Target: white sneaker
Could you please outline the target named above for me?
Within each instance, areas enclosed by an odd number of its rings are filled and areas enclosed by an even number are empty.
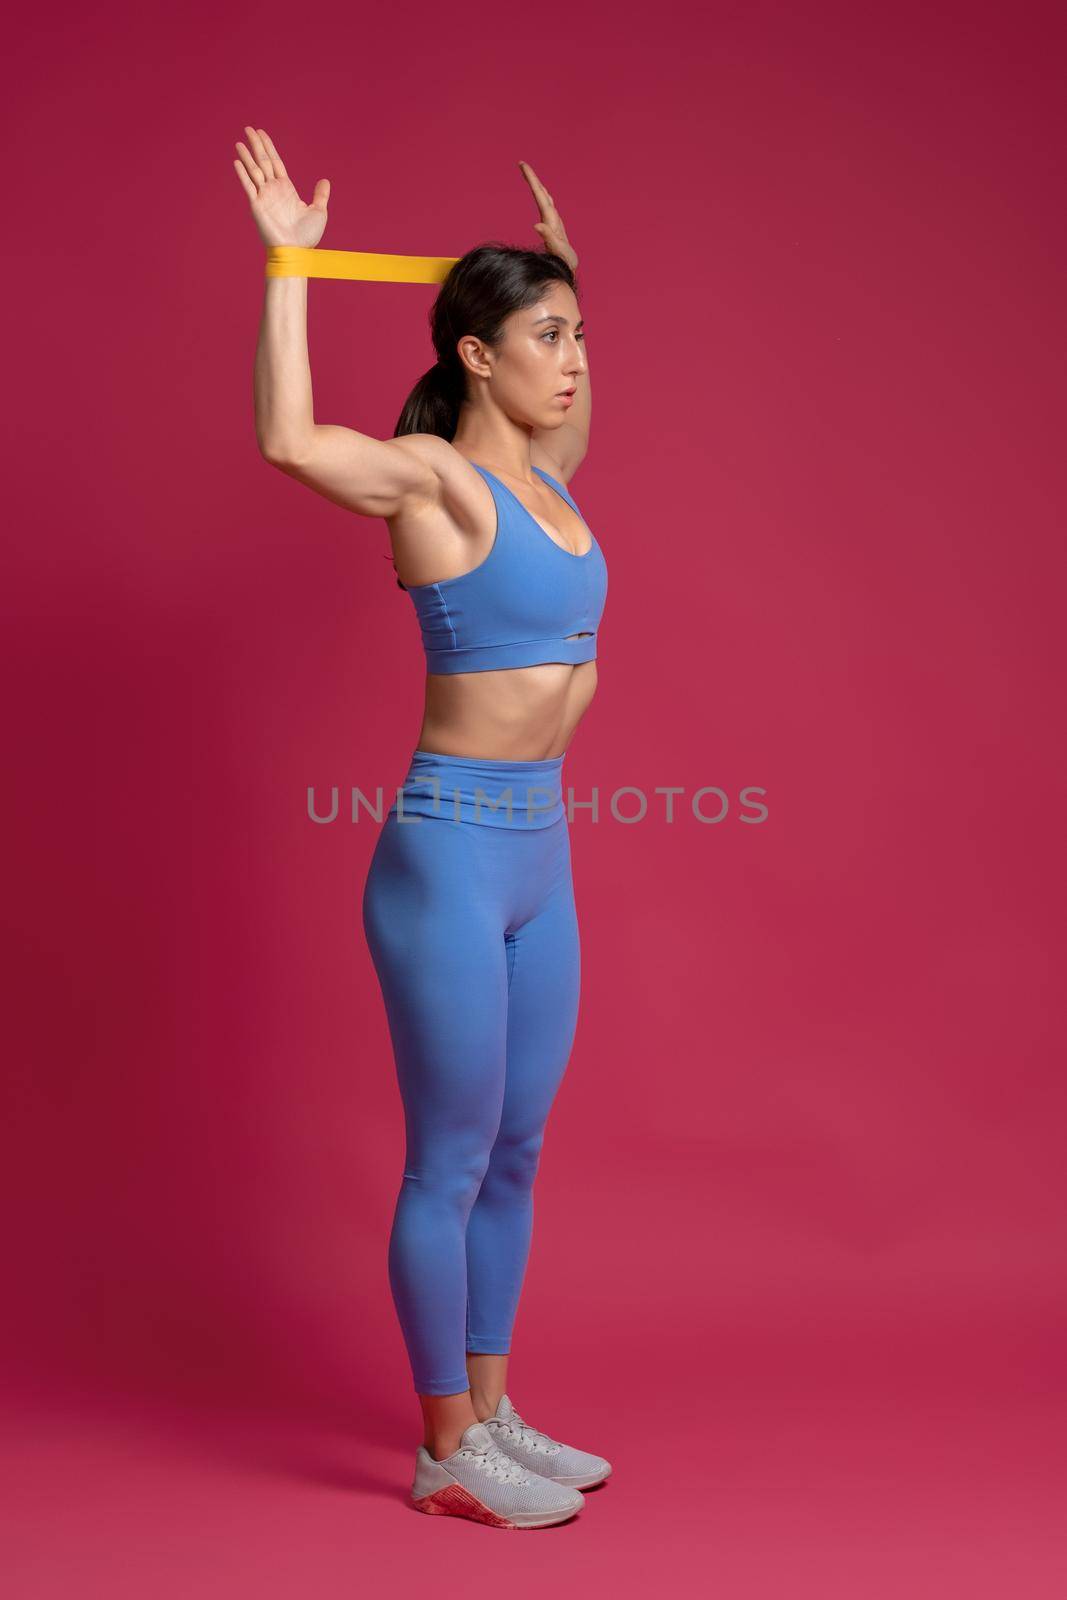
[[[583,1497],[573,1489],[549,1481],[509,1457],[496,1444],[491,1433],[484,1423],[473,1423],[463,1432],[458,1450],[442,1460],[435,1460],[423,1444],[418,1447],[412,1498],[417,1509],[430,1514],[458,1516],[501,1528],[537,1528],[556,1524],[574,1516],[584,1505]]]
[[[484,1422],[501,1450],[512,1460],[559,1485],[576,1489],[589,1488],[605,1480],[612,1471],[610,1463],[598,1456],[569,1447],[528,1424],[518,1415],[506,1394],[500,1400],[495,1415]]]

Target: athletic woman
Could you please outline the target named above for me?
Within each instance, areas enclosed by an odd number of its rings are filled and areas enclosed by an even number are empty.
[[[413,602],[427,664],[423,719],[407,773],[376,840],[362,901],[363,926],[384,999],[405,1118],[406,1154],[389,1243],[389,1280],[425,1424],[411,1494],[419,1509],[503,1527],[542,1527],[571,1518],[584,1504],[580,1491],[608,1477],[610,1464],[526,1424],[507,1394],[508,1354],[531,1241],[534,1183],[547,1118],[571,1052],[579,1004],[580,954],[562,776],[563,756],[596,687],[597,633],[608,587],[605,557],[566,486],[587,450],[590,412],[589,366],[575,282],[577,259],[551,197],[525,162],[519,165],[539,208],[542,251],[485,243],[447,269],[429,319],[436,359],[406,400],[393,437],[384,441],[314,420],[306,337],[307,276],[268,277],[255,372],[256,436],[266,460],[337,504],[387,523],[397,580]],[[266,131],[247,127],[234,163],[265,245],[315,248],[325,229],[330,182],[319,179],[310,206],[301,202]]]

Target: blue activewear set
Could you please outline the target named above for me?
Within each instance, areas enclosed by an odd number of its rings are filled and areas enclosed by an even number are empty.
[[[436,1396],[467,1390],[466,1352],[508,1353],[532,1237],[532,1193],[546,1121],[569,1058],[579,1012],[580,945],[571,871],[569,826],[562,791],[563,755],[535,761],[489,760],[415,750],[400,795],[382,824],[362,896],[363,926],[383,994],[405,1116],[406,1158],[389,1241],[389,1278],[417,1392]],[[576,556],[556,543],[510,490],[486,468],[476,467],[489,484],[498,513],[494,544],[477,568],[454,578],[410,588],[430,673],[467,672],[594,659],[607,588],[607,566],[595,536],[588,551]],[[541,477],[581,515],[565,486],[536,467]]]

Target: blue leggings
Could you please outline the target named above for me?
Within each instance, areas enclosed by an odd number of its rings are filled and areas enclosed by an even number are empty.
[[[508,1353],[531,1242],[534,1185],[547,1117],[571,1053],[579,1006],[580,948],[571,870],[569,827],[561,795],[563,757],[521,762],[476,760],[416,750],[398,804],[384,820],[372,857],[363,897],[363,925],[385,1004],[405,1118],[406,1158],[389,1241],[389,1279],[417,1393],[440,1396],[468,1389],[465,1352]]]

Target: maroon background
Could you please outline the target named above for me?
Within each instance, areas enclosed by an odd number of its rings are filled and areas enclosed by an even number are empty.
[[[715,1591],[733,1599],[1062,1594],[1064,1247],[1062,976],[1063,249],[1062,28],[1056,7],[759,5],[652,9],[451,7],[54,8],[23,16],[7,43],[7,410],[8,974],[13,994],[6,1154],[9,1547],[23,1595],[423,1594],[478,1579],[509,1595]],[[230,160],[248,119],[268,127],[305,199],[322,175],[333,183],[326,247],[456,255],[486,237],[538,244],[519,158],[553,191],[579,253],[594,403],[593,447],[571,487],[611,564],[597,698],[565,762],[578,800],[637,784],[654,800],[644,822],[573,822],[585,979],[578,1040],[546,1141],[510,1392],[534,1422],[616,1463],[576,1523],[518,1549],[478,1526],[418,1518],[405,1501],[419,1419],[387,1286],[384,1248],[402,1162],[402,1125],[385,1020],[358,913],[375,825],[309,821],[306,790],[399,783],[419,728],[422,664],[410,602],[394,585],[384,523],[354,518],[266,466],[255,449],[251,387],[263,254]],[[309,330],[317,418],[385,437],[428,358],[429,287],[313,282]],[[662,821],[660,784],[724,788],[731,810],[719,825]],[[766,789],[767,822],[740,822],[744,786]]]

